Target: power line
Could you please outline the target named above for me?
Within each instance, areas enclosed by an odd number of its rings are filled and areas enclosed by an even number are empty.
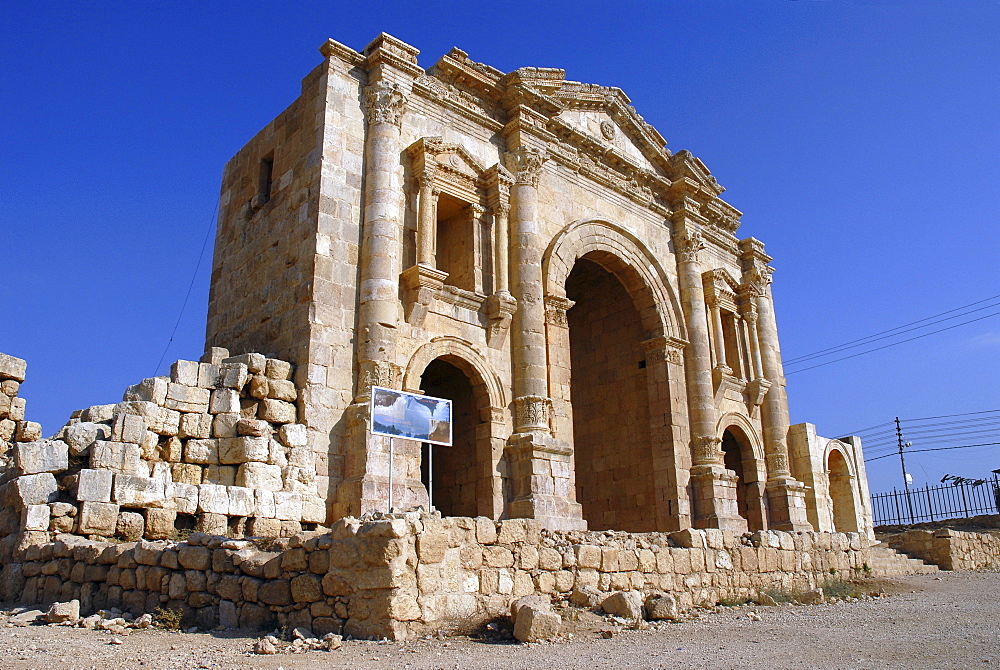
[[[1000,303],[993,305],[988,305],[967,311],[963,314],[959,314],[911,328],[900,326],[891,330],[882,331],[885,335],[879,333],[820,351],[811,354],[807,354],[784,361],[785,365],[794,365],[815,358],[819,358],[850,349],[855,349],[880,340],[884,340],[928,327],[938,323],[943,323],[985,310],[1000,307]],[[957,310],[950,310],[955,311],[966,309],[960,306]],[[935,317],[928,317],[924,322]]]
[[[915,453],[935,451],[959,449],[972,448],[978,447],[1000,445],[1000,442],[993,442],[980,444],[930,448],[926,449],[909,450],[905,453]],[[878,456],[873,458],[865,459],[865,463],[872,461],[892,456],[896,456],[897,452],[894,451],[884,455]]]
[[[944,418],[949,418],[961,416],[967,416],[990,413],[996,413],[1000,412],[1000,409],[992,409],[981,411],[944,415],[925,417],[906,419],[902,419],[902,421],[910,422]]]
[[[881,346],[861,352],[804,368],[785,373],[786,376],[797,373],[810,370],[846,360],[895,346],[949,330],[978,321],[1000,315],[1000,311],[956,324],[947,327]]]
[[[886,337],[879,337],[890,333],[901,334],[895,332],[945,315],[964,310],[968,308],[998,299],[1000,295],[998,295],[978,301],[893,328],[876,333],[872,335],[808,354],[789,359],[783,362],[789,365],[819,356],[826,353],[832,353],[846,348],[850,348],[881,339]],[[989,305],[969,311],[967,314],[995,307],[998,305]],[[962,313],[933,323],[938,323],[963,316]],[[910,330],[917,330],[934,324],[929,323]]]

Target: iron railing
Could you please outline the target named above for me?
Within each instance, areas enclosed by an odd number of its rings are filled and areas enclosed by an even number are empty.
[[[958,518],[965,518],[983,514],[1000,514],[1000,479],[997,474],[992,474],[991,478],[975,482],[965,481],[903,490],[893,489],[892,491],[871,496],[874,525],[899,525]]]

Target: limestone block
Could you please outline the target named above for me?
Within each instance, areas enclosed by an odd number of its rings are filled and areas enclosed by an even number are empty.
[[[315,495],[302,495],[302,521],[306,523],[326,523],[326,505],[322,498]]]
[[[294,383],[290,381],[272,379],[268,381],[268,386],[267,397],[273,399],[291,402],[295,401],[298,397]]]
[[[58,487],[54,476],[50,473],[39,473],[39,474],[20,476],[13,480],[13,487],[15,502],[21,506],[54,502],[58,496]]]
[[[515,621],[513,634],[516,639],[522,642],[536,642],[556,637],[560,634],[562,621],[561,617],[550,609],[537,605],[526,605],[519,608]]]
[[[219,366],[218,386],[234,389],[238,391],[242,389],[249,380],[250,374],[246,365],[241,363],[224,363]]]
[[[241,419],[241,415],[237,412],[232,412],[222,413],[214,415],[212,426],[212,435],[217,438],[238,436],[237,425]]]
[[[496,525],[494,521],[486,517],[476,517],[475,521],[476,535],[476,542],[486,545],[495,543],[497,536]]]
[[[120,512],[116,526],[115,535],[127,541],[135,541],[140,540],[143,536],[145,528],[145,522],[142,515],[134,512]]]
[[[176,511],[169,509],[148,508],[144,510],[145,524],[145,536],[149,539],[169,539],[174,535],[175,529]]]
[[[164,461],[171,463],[177,463],[181,461],[183,456],[183,443],[177,436],[170,436],[159,445],[159,457]]]
[[[119,508],[118,504],[100,502],[86,501],[80,503],[80,511],[78,515],[78,533],[82,535],[89,535],[112,536],[116,530]]]
[[[258,402],[255,398],[249,397],[241,397],[241,407],[240,414],[241,418],[255,418],[258,414]]]
[[[125,442],[139,444],[145,436],[147,428],[146,419],[142,416],[119,414],[115,418],[112,428],[111,441]]]
[[[260,489],[268,491],[280,491],[283,487],[281,467],[259,462],[248,462],[239,466],[236,476],[236,485],[253,489]]]
[[[590,545],[575,545],[574,549],[576,557],[576,565],[581,568],[588,568],[599,569],[601,566],[602,554],[601,547]]]
[[[203,479],[203,483],[212,483],[227,486],[231,486],[235,485],[235,481],[237,469],[236,466],[222,465],[210,465],[205,468]]]
[[[0,392],[0,419],[6,419],[9,415],[9,411],[10,409],[12,396],[2,392]]]
[[[109,404],[107,405],[98,405],[92,406],[82,411],[80,419],[85,422],[104,422],[111,421],[114,417],[115,404]]]
[[[8,411],[8,418],[16,422],[20,422],[24,420],[26,407],[26,400],[23,398],[11,398],[10,407]],[[39,437],[40,435],[40,429],[39,431]]]
[[[178,435],[182,438],[206,439],[211,437],[213,419],[212,415],[205,413],[185,413],[180,415],[180,421]]]
[[[255,503],[254,493],[252,489],[241,486],[226,486],[229,499],[229,510],[228,514],[232,516],[241,516],[245,517],[253,515]]]
[[[123,396],[123,400],[128,401],[145,401],[152,402],[160,406],[164,404],[167,392],[167,387],[169,380],[167,377],[155,377],[153,378],[147,378],[138,384],[129,387]]]
[[[19,420],[14,438],[16,442],[31,442],[40,440],[42,436],[42,426],[37,422]],[[17,401],[22,399],[15,399],[12,405]],[[21,413],[23,420],[23,410]]]
[[[219,365],[211,362],[205,362],[203,361],[199,363],[198,386],[206,388],[212,388],[217,385],[220,372]]]
[[[646,612],[651,620],[677,620],[680,616],[680,610],[676,599],[672,594],[664,593],[655,593],[648,595],[645,601]]]
[[[248,353],[223,359],[223,364],[230,363],[240,363],[246,365],[249,371],[253,373],[259,373],[264,372],[266,365],[266,356],[256,353]]]
[[[56,440],[39,440],[30,442],[22,442],[15,445],[14,450],[14,458],[16,466],[22,474],[36,474],[44,472],[59,472],[68,468],[68,446],[65,442]]]
[[[199,490],[199,486],[191,484],[175,482],[169,486],[169,498],[172,502],[178,513],[185,514],[194,514],[198,512]]]
[[[269,443],[269,463],[283,468],[288,465],[286,448],[277,440],[271,439]]]
[[[198,511],[205,513],[227,515],[229,512],[229,499],[228,492],[225,486],[214,484],[199,484]]]
[[[641,597],[641,593],[632,591],[617,591],[604,599],[601,605],[604,611],[609,614],[634,619],[639,619],[643,618],[643,602]]]
[[[169,383],[165,406],[170,409],[186,412],[208,413],[210,391],[204,388],[176,383]]]
[[[26,361],[6,354],[0,353],[0,379],[12,379],[18,382],[24,382],[26,371]]]
[[[570,596],[570,602],[581,607],[590,608],[595,608],[601,601],[604,595],[595,587],[585,583],[578,588],[574,588]]]
[[[170,378],[173,383],[192,387],[198,386],[199,378],[199,363],[193,361],[177,360],[171,367],[171,371]]]
[[[108,469],[129,474],[148,475],[148,468],[142,463],[140,447],[136,444],[108,441],[96,441],[91,449],[90,466],[94,469]]]
[[[268,379],[262,374],[256,374],[251,377],[248,390],[251,396],[258,399],[262,399],[267,398],[268,392]]]
[[[265,489],[258,488],[253,490],[255,497],[254,516],[260,518],[273,519],[275,515],[275,509],[274,496],[273,492]]]
[[[249,462],[256,462],[267,463],[269,455],[269,440],[265,437],[237,437],[233,438],[219,438],[219,462],[226,464],[237,464]]]
[[[69,448],[69,453],[74,456],[82,455],[98,440],[106,440],[110,435],[110,428],[105,424],[90,422],[80,422],[66,427],[63,438]]]
[[[240,400],[238,392],[236,390],[225,388],[211,390],[209,409],[209,414],[232,413],[238,413],[240,409]]]
[[[195,485],[202,484],[203,467],[197,464],[181,463],[173,463],[171,466],[171,477],[174,482]]]
[[[0,422],[0,442],[7,442],[12,441],[13,436],[16,429],[16,422],[10,419],[2,419]]]
[[[160,407],[154,403],[145,401],[123,401],[116,405],[114,411],[114,416],[123,415],[141,416],[148,420],[156,417],[159,413]]]
[[[272,399],[264,399],[259,403],[258,410],[258,417],[272,423],[294,423],[297,419],[296,409],[295,405],[288,402]]]
[[[113,500],[121,506],[142,508],[149,507],[162,507],[166,504],[165,485],[162,479],[125,474],[115,474],[113,488]]]
[[[197,516],[196,531],[213,535],[226,535],[229,531],[228,523],[229,519],[227,515],[212,513],[202,513]]]
[[[215,464],[219,464],[219,447],[217,439],[189,439],[186,443],[184,449],[184,462],[203,465]]]
[[[271,427],[268,422],[258,419],[238,419],[235,425],[236,435],[240,436],[263,437],[270,437],[271,433]]]
[[[281,521],[271,518],[256,517],[249,520],[248,531],[251,536],[258,537],[263,537],[274,538],[279,536],[281,528]]]
[[[178,562],[181,567],[187,570],[194,570],[203,571],[211,568],[211,551],[208,547],[185,544],[180,547],[178,554]]]
[[[293,369],[291,364],[283,360],[269,358],[266,362],[265,371],[265,376],[272,380],[291,380]]]
[[[80,469],[77,481],[77,500],[93,502],[111,502],[113,474],[110,470],[102,469]]]
[[[24,508],[21,513],[21,529],[28,531],[48,531],[50,522],[51,510],[48,504],[40,504],[36,505],[29,505]]]
[[[18,393],[20,385],[20,382],[12,379],[9,379],[0,381],[0,392],[10,397],[15,397]]]
[[[305,424],[285,424],[279,427],[278,432],[278,437],[282,444],[290,448],[299,447],[304,447],[308,445],[308,433]]]
[[[150,477],[156,479],[163,481],[164,485],[172,483],[172,473],[171,464],[164,462],[154,462],[150,464]]]
[[[315,575],[311,574],[302,574],[292,579],[290,585],[292,597],[293,601],[297,603],[310,603],[318,601],[324,598],[321,581],[321,579]]]
[[[314,452],[306,445],[301,447],[292,447],[288,453],[288,465],[305,469],[315,473],[315,463]]]
[[[298,493],[284,492],[274,492],[275,508],[275,518],[280,520],[295,521],[300,521],[302,517],[302,508],[301,495]]]

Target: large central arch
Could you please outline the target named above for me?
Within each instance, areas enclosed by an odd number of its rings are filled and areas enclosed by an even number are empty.
[[[655,257],[637,237],[620,226],[600,219],[570,224],[554,238],[543,258],[549,354],[549,386],[553,402],[553,427],[558,438],[574,444],[575,490],[590,528],[640,531],[680,529],[689,525],[689,503],[686,491],[690,457],[681,353],[683,333],[681,311],[666,274]],[[590,355],[598,350],[608,354],[602,361]],[[602,322],[593,329],[585,324],[596,319]]]

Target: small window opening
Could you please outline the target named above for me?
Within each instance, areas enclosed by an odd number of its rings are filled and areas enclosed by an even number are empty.
[[[257,205],[259,206],[264,204],[270,200],[272,186],[273,168],[273,154],[261,159],[259,176]]]

